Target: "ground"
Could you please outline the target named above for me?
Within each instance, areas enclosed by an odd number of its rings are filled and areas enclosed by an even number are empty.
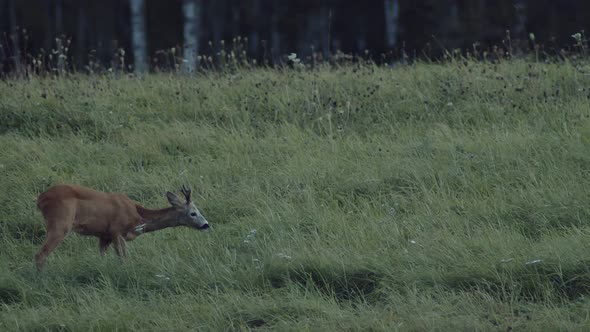
[[[574,60],[545,63],[521,60],[502,61],[495,64],[463,60],[437,64],[422,63],[391,67],[363,63],[308,69],[234,69],[192,76],[170,73],[151,74],[141,79],[113,73],[0,81],[0,298],[0,330],[239,330],[243,329],[308,330],[581,330],[590,328],[590,176],[590,63]],[[32,258],[44,237],[43,219],[35,207],[36,196],[54,183],[76,183],[104,191],[123,192],[150,208],[166,206],[165,191],[178,191],[183,183],[193,186],[194,201],[213,227],[207,234],[186,228],[169,229],[141,236],[128,245],[128,260],[123,264],[111,251],[101,259],[96,239],[71,234],[49,258],[46,271],[36,273]]]

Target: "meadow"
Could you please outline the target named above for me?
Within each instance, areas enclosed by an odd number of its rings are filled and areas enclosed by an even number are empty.
[[[365,62],[308,68],[240,68],[188,76],[177,73],[154,73],[139,79],[119,72],[0,80],[0,331],[154,331],[271,329],[279,331],[570,330],[590,330],[590,62],[573,59],[543,62],[514,59],[495,63],[459,60],[388,67]],[[213,227],[209,233],[181,227],[143,235],[127,245],[128,257],[124,263],[110,250],[105,258],[98,254],[98,239],[71,234],[49,258],[45,271],[37,273],[32,257],[44,239],[44,225],[34,200],[50,185],[63,182],[79,184],[110,192],[123,192],[146,207],[166,207],[165,191],[178,191],[183,183],[192,186],[194,201]]]

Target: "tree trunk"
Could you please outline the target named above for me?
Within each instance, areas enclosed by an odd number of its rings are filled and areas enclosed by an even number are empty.
[[[132,45],[134,60],[134,72],[137,74],[143,74],[147,69],[147,44],[146,33],[145,10],[145,4],[144,0],[130,0],[132,35]]]
[[[5,30],[6,9],[6,4],[5,0],[0,0],[0,33],[3,33]]]
[[[63,33],[63,7],[62,0],[54,0],[54,6],[55,20],[54,24],[55,28],[56,38],[62,38],[61,34]]]
[[[282,13],[281,9],[282,7],[280,3],[275,1],[272,9],[271,20],[271,29],[270,33],[271,37],[270,44],[272,57],[274,63],[277,63],[281,52],[281,34],[279,25]]]
[[[319,52],[326,58],[329,54],[330,26],[329,21],[330,17],[328,7],[322,3],[320,7],[311,9],[307,17],[305,24],[302,23],[298,38],[299,40],[299,51],[302,59]]]
[[[319,11],[318,24],[319,32],[318,30],[319,41],[320,45],[319,46],[324,59],[326,59],[329,57],[330,49],[330,43],[331,23],[332,15],[331,11],[325,3],[322,3]]]
[[[208,11],[209,21],[211,25],[210,34],[211,38],[210,42],[211,42],[213,46],[212,52],[215,53],[218,48],[214,45],[222,45],[220,44],[224,37],[224,30],[225,8],[225,0],[217,0],[215,1],[209,1],[209,6]]]
[[[128,7],[124,2],[120,1],[115,1],[115,7],[113,11],[116,18],[115,21],[115,35],[117,39],[117,53],[119,57],[118,65],[120,69],[125,71],[128,70],[128,65],[129,55],[132,55],[132,52],[125,52],[131,49],[130,48],[131,43],[130,40],[131,33],[129,17],[127,11]]]
[[[63,23],[63,11],[62,0],[53,0],[54,9],[55,17],[54,16],[55,21],[54,22],[56,43],[57,57],[56,62],[58,71],[61,75],[65,70],[65,59],[66,55],[64,53],[65,48],[64,43],[63,28],[62,21]]]
[[[236,38],[236,37],[240,36],[241,30],[240,21],[241,13],[241,9],[239,4],[234,4],[231,9],[231,13],[232,19],[231,17],[232,23],[232,38]]]
[[[15,0],[9,0],[8,5],[9,22],[10,32],[10,39],[12,42],[12,48],[10,49],[14,64],[16,72],[20,74],[21,66],[21,62],[20,45],[18,31],[17,23],[16,6]]]
[[[367,17],[363,13],[359,13],[359,17],[357,19],[358,28],[357,29],[356,48],[359,53],[363,53],[367,48],[366,38],[367,30]]]
[[[446,36],[442,37],[447,40],[448,40],[449,48],[457,48],[461,46],[461,29],[459,15],[459,8],[457,0],[451,0],[449,6],[448,11],[448,15],[447,19],[444,23],[446,32]]]
[[[78,69],[83,69],[86,49],[87,28],[88,24],[87,19],[87,10],[86,8],[88,4],[86,0],[79,0],[78,17],[78,27],[76,43],[76,62]]]
[[[249,52],[255,59],[259,53],[258,48],[260,45],[260,34],[259,30],[260,26],[258,22],[262,17],[261,6],[261,0],[253,0],[251,11],[251,19],[249,39],[249,43],[248,48],[249,48]]]
[[[471,45],[465,45],[473,47],[476,52],[478,43],[486,43],[486,39],[484,28],[489,24],[486,19],[485,6],[485,0],[472,0],[468,2],[460,2],[461,6],[459,10],[461,18],[460,19],[463,23],[461,27],[461,32],[465,40]]]
[[[384,0],[385,10],[385,15],[386,37],[386,44],[387,48],[391,50],[396,47],[397,37],[399,29],[399,15],[400,9],[399,4],[399,0]]]
[[[98,20],[98,25],[96,34],[97,44],[97,55],[101,62],[111,68],[117,67],[117,61],[114,56],[116,49],[115,37],[116,15],[115,7],[111,5],[105,5],[98,8],[95,15],[100,18],[104,18]],[[141,11],[145,18],[145,11]],[[147,64],[147,56],[146,57],[146,66]],[[147,54],[147,48],[145,53]],[[145,25],[144,30],[145,32]]]
[[[514,0],[515,16],[515,23],[513,27],[513,33],[517,38],[521,38],[526,39],[526,26],[527,14],[526,16],[527,9],[526,4],[526,0]]]
[[[42,10],[46,13],[43,24],[45,28],[44,39],[44,48],[45,54],[50,54],[52,48],[54,35],[53,30],[54,17],[53,12],[54,9],[51,3],[51,0],[44,0]]]
[[[197,58],[199,50],[200,22],[202,5],[201,0],[183,0],[184,30],[183,68],[186,73],[192,73],[196,70],[197,62]]]
[[[6,29],[7,28],[5,24],[6,24],[5,17],[6,19],[6,8],[7,8],[5,0],[0,0],[0,35],[3,34]],[[5,46],[3,41],[0,41],[0,76],[2,76],[3,69],[4,63],[6,57],[5,52]]]

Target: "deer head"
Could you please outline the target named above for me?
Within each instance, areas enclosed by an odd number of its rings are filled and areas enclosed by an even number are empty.
[[[206,230],[210,227],[208,222],[191,200],[191,189],[186,187],[183,184],[181,191],[185,199],[183,200],[178,196],[171,192],[167,192],[166,196],[170,204],[176,209],[177,215],[177,220],[178,224],[196,228],[200,230]]]

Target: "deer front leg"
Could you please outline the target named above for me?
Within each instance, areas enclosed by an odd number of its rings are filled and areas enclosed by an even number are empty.
[[[107,249],[112,242],[112,239],[110,238],[100,238],[99,241],[99,249],[100,255],[104,257]]]
[[[147,230],[147,225],[145,222],[134,227],[134,233],[137,233],[135,234],[140,235],[146,232]]]
[[[126,243],[125,238],[120,234],[118,234],[114,237],[113,242],[115,251],[118,256],[122,258],[126,258]]]

